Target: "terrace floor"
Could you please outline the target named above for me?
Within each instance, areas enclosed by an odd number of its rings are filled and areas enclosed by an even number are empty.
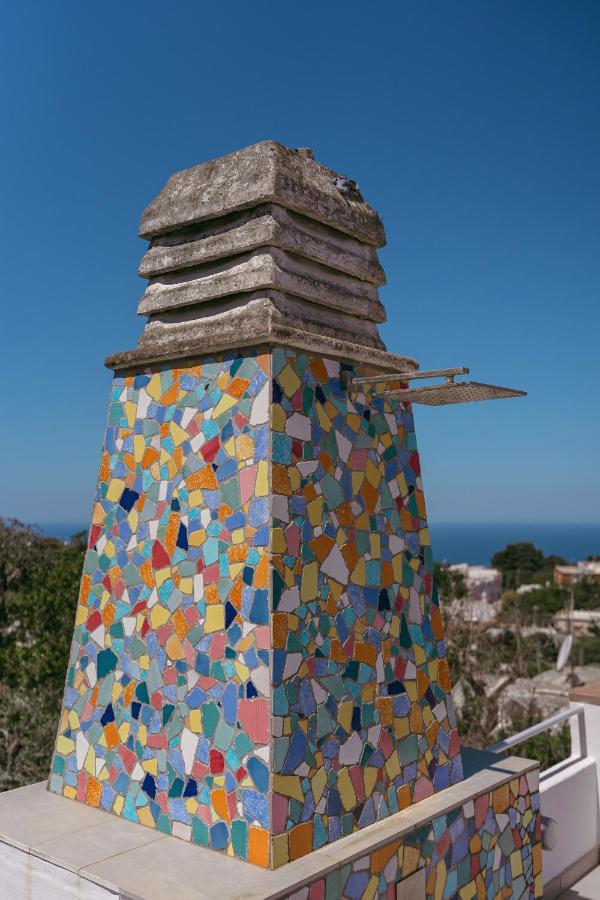
[[[570,888],[560,894],[557,900],[598,900],[600,897],[600,866],[596,867]]]

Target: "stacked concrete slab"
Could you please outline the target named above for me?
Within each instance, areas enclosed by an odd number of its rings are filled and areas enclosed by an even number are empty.
[[[266,141],[175,174],[141,216],[140,235],[151,242],[140,266],[140,274],[149,281],[137,310],[149,319],[135,351],[110,357],[107,364],[120,368],[152,360],[164,360],[213,349],[216,341],[219,348],[249,346],[262,340],[288,342],[315,351],[394,366],[414,368],[414,361],[387,355],[377,327],[387,318],[376,289],[386,281],[375,251],[386,243],[382,220],[364,200],[355,182],[316,162],[308,149],[294,150],[272,141]]]

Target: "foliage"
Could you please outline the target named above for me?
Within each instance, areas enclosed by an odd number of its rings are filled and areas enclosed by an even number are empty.
[[[34,529],[14,520],[0,520],[0,791],[47,777],[61,702],[85,547],[81,535],[66,544],[43,536]]]
[[[555,565],[565,563],[561,557],[553,555],[547,557],[530,542],[521,542],[507,545],[503,550],[497,552],[491,559],[492,566],[500,570],[505,588],[514,589],[523,584],[548,581],[552,580]]]
[[[464,598],[467,593],[467,588],[464,576],[460,571],[452,571],[447,563],[434,562],[434,579],[440,596],[444,602],[449,603],[455,600]]]
[[[523,625],[533,624],[541,625],[548,624],[554,614],[565,608],[569,598],[569,591],[558,585],[551,584],[519,595],[515,590],[505,591],[502,596],[501,616],[502,620],[508,623],[514,621],[517,617]]]
[[[564,723],[559,726],[535,736],[522,744],[516,745],[515,752],[522,757],[538,760],[542,771],[568,758],[571,753],[571,735],[569,723]],[[524,711],[520,708],[515,708],[512,713],[511,730],[503,729],[498,732],[498,741],[524,730],[536,724],[540,720],[539,712],[532,702],[528,710]]]

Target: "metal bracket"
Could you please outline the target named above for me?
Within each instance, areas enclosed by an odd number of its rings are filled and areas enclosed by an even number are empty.
[[[418,403],[434,406],[527,396],[525,391],[471,381],[454,381],[457,375],[470,374],[467,366],[425,371],[396,372],[378,376],[354,377],[349,372],[345,383],[348,391],[354,393],[361,389],[373,390],[372,396],[397,399],[403,402]],[[403,387],[378,391],[378,386],[400,381],[406,383],[418,379],[436,378],[443,377],[444,383],[411,388]]]

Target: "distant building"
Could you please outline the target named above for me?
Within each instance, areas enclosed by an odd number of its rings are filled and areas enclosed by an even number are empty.
[[[462,573],[466,584],[468,600],[473,602],[482,601],[493,604],[500,600],[502,588],[502,577],[500,571],[491,567],[471,565],[464,563],[450,565],[450,571]]]
[[[592,580],[600,582],[600,561],[580,561],[571,565],[556,565],[554,571],[554,582],[559,585],[572,585],[584,580]]]
[[[502,582],[501,573],[495,569],[483,566],[473,566],[462,563],[452,565],[448,568],[453,572],[462,574],[467,591],[466,597],[454,600],[450,607],[451,612],[466,621],[476,622],[485,625],[495,621],[498,611],[498,604],[501,596]]]
[[[571,614],[571,626],[574,637],[580,637],[590,634],[594,625],[600,626],[600,610],[580,610],[574,609]],[[560,634],[565,634],[569,633],[569,615],[565,609],[555,614],[553,618],[553,622],[556,629]]]
[[[534,591],[541,590],[543,587],[543,585],[536,583],[532,584],[525,584],[521,585],[517,588],[516,593],[521,596]]]

